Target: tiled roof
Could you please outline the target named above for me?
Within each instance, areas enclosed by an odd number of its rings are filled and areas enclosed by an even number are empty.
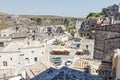
[[[105,80],[103,78],[91,75],[87,73],[80,71],[75,70],[70,68],[64,67],[60,68],[62,69],[58,69],[50,68],[48,69],[42,73],[38,75],[31,79],[32,80]]]
[[[27,73],[29,76],[29,77],[33,78],[33,76],[35,76],[43,72],[49,68],[51,67],[55,68],[53,65],[47,62],[38,62],[33,65],[28,69],[27,68]]]

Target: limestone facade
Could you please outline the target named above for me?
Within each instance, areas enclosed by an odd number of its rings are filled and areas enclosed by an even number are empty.
[[[120,44],[119,46],[120,42],[120,25],[119,24],[117,25],[113,25],[105,26],[101,27],[101,26],[96,29],[95,41],[94,54],[94,58],[97,59],[103,60],[106,61],[110,61],[111,63],[112,59],[112,58],[114,54],[113,50],[119,48],[120,48]]]

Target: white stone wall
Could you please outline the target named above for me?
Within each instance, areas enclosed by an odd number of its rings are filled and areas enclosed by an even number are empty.
[[[34,59],[36,56],[37,58],[37,60],[40,61],[48,61],[49,60],[48,57],[49,54],[46,53],[46,48],[44,47],[40,47],[42,48],[27,48],[29,49],[25,48],[27,49],[22,49],[20,50],[22,54],[24,54],[23,58],[25,61],[25,58],[29,58],[29,63],[31,64],[35,62]],[[24,61],[24,63],[25,63],[25,62]]]
[[[27,66],[27,67],[32,65],[32,64],[36,62],[34,58],[37,57],[37,61],[47,61],[45,62],[49,61],[49,54],[47,52],[45,47],[36,47],[34,48],[28,48],[20,49],[19,52],[0,52],[0,75],[4,75],[3,74],[6,69],[7,73],[6,71],[5,74],[11,76],[19,74],[19,72],[24,70],[26,66]],[[6,61],[7,62],[7,66],[3,66],[3,62]],[[27,57],[29,61],[26,60]]]
[[[8,66],[13,66],[18,65],[16,64],[20,61],[18,61],[20,52],[19,54],[19,52],[0,52],[0,67],[4,66],[3,65],[3,61],[6,61]]]

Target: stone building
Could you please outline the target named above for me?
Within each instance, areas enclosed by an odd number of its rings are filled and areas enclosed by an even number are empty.
[[[94,39],[95,35],[95,30],[94,29],[99,26],[102,26],[116,24],[120,24],[120,3],[119,5],[115,4],[106,8],[103,8],[102,11],[104,14],[104,15],[98,18],[94,19],[90,19],[83,21],[80,28],[79,33],[80,36],[86,38]]]
[[[97,59],[103,60],[106,61],[110,61],[111,63],[114,54],[113,50],[119,48],[120,48],[120,44],[119,46],[120,42],[120,24],[118,24],[114,25],[104,26],[100,27],[102,26],[96,27],[96,30],[95,41],[94,54],[94,58]]]
[[[116,24],[120,23],[120,4],[118,5],[115,4],[106,8],[103,8],[102,11],[103,12],[106,14],[103,16],[102,17],[102,25],[107,25]]]
[[[94,29],[97,22],[97,19],[88,19],[90,20],[83,21],[79,30],[79,33],[81,37],[90,38],[91,39],[92,38],[93,40],[94,36]]]
[[[7,76],[13,76],[19,74],[20,71],[23,71],[23,67],[25,66],[29,66],[36,62],[41,61],[45,60],[44,61],[48,60],[48,57],[44,51],[45,51],[45,48],[41,47],[42,48],[26,48],[19,50],[21,51],[7,52],[0,52],[0,76],[2,76],[4,72],[6,75]]]

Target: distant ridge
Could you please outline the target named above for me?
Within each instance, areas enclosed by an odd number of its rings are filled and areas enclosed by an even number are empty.
[[[0,16],[7,16],[11,14],[9,14],[4,12],[0,12]]]
[[[21,15],[16,15],[18,16],[31,18],[77,18],[75,19],[79,18],[80,19],[79,17],[74,17],[64,16],[52,15],[31,15],[27,14],[29,15],[25,14],[26,15],[23,14]],[[0,12],[0,16],[10,16],[15,14],[11,14],[4,12]]]
[[[76,17],[72,17],[64,16],[52,15],[20,15],[18,16],[29,17],[33,17],[46,18],[53,18],[51,17],[58,18],[78,18]]]

